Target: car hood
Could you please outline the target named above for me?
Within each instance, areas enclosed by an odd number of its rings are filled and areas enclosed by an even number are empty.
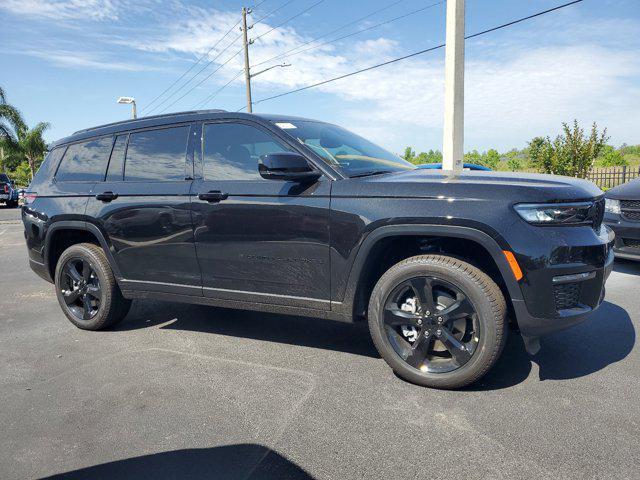
[[[639,178],[632,181],[618,186],[607,191],[606,196],[608,198],[622,200],[640,200],[640,178]]]
[[[539,174],[487,171],[464,171],[454,176],[444,171],[425,169],[416,169],[408,171],[350,179],[337,183],[333,194],[347,194],[356,196],[430,198],[446,197],[451,199],[464,198],[476,199],[498,198],[513,200],[513,203],[526,202],[543,202],[588,200],[602,196],[603,192],[592,182],[571,177]]]

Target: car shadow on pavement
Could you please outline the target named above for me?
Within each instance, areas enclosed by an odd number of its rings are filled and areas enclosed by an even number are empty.
[[[605,301],[597,311],[592,318],[576,326],[543,339],[541,343],[542,347],[539,353],[531,359],[538,364],[540,380],[554,379],[559,380],[583,377],[601,370],[609,365],[622,360],[631,352],[635,344],[636,334],[633,324],[627,311],[617,305]]]
[[[635,328],[626,310],[609,302],[604,302],[592,318],[583,323],[541,339],[541,349],[535,356],[530,356],[526,353],[521,336],[516,331],[511,331],[503,353],[491,371],[478,382],[466,389],[475,391],[503,389],[516,385],[527,379],[531,371],[533,362],[539,366],[539,380],[565,380],[582,377],[596,372],[625,358],[632,350],[635,343]]]
[[[640,261],[636,261],[617,258],[615,261],[613,270],[616,272],[621,273],[637,275],[640,275]]]
[[[375,358],[380,358],[371,340],[367,326],[364,322],[354,324],[322,319],[203,306],[144,301],[135,303],[132,311],[121,325],[116,326],[115,330],[129,330],[148,327],[168,322],[160,328],[178,330],[193,331],[293,345],[337,351]]]
[[[371,340],[366,323],[352,324],[320,319],[193,305],[176,304],[154,301],[135,302],[131,314],[115,330],[131,330],[165,324],[159,328],[200,332],[337,351],[375,358],[380,358]],[[503,352],[493,368],[479,382],[467,388],[474,391],[505,389],[516,385],[529,378],[533,361],[539,366],[539,380],[555,379],[559,380],[577,378],[591,374],[625,358],[631,351],[635,343],[635,328],[626,310],[614,304],[605,301],[592,318],[581,324],[541,339],[541,351],[534,356],[527,355],[520,333],[511,329]]]
[[[45,478],[58,480],[67,479],[81,479],[85,480],[134,478],[139,479],[152,479],[157,480],[186,478],[195,480],[204,479],[222,479],[226,480],[243,479],[284,479],[301,480],[314,479],[309,473],[276,452],[264,446],[255,444],[238,444],[202,449],[186,449],[159,453],[115,461],[55,475]]]

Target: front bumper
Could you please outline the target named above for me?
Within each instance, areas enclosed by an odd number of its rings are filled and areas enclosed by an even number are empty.
[[[519,329],[525,339],[535,339],[568,328],[585,320],[599,307],[603,300],[605,283],[612,271],[614,259],[613,247],[615,239],[615,233],[604,225],[596,231],[590,227],[534,227],[513,229],[508,241],[524,274],[523,278],[519,283],[520,297],[512,295],[511,301]]]
[[[640,222],[626,220],[622,215],[606,213],[604,223],[615,232],[616,238],[614,246],[614,253],[616,257],[621,258],[640,261]]]
[[[596,303],[591,305],[581,304],[574,308],[558,310],[558,316],[552,317],[541,317],[533,316],[529,311],[524,301],[513,301],[513,306],[518,322],[519,329],[524,337],[533,338],[541,337],[570,327],[578,324],[584,321],[599,307],[603,300],[605,295],[605,283],[609,276],[613,268],[614,258],[613,250],[610,248],[606,263],[600,268],[594,271],[595,275],[592,279],[583,280],[586,282],[592,282],[588,289],[592,291],[595,287],[600,290]]]

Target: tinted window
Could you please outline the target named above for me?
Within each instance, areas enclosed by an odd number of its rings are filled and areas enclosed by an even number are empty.
[[[0,174],[0,182],[8,182],[10,181],[7,175],[5,174]]]
[[[123,169],[126,147],[127,135],[118,135],[116,139],[111,155],[106,180],[109,181],[121,181],[123,178]]]
[[[126,154],[125,173],[125,181],[176,181],[185,179],[185,166],[187,141],[189,126],[179,127],[133,133],[130,136]]]
[[[57,181],[101,181],[104,177],[108,159],[112,145],[112,137],[109,136],[69,145],[63,157],[55,177]]]
[[[52,150],[48,153],[33,179],[29,187],[35,187],[47,183],[51,180],[56,169],[67,147],[59,147]]]
[[[204,134],[204,178],[220,180],[253,180],[261,178],[258,172],[258,159],[262,155],[287,151],[291,151],[291,149],[269,134],[257,128],[244,124],[220,123],[205,125]]]
[[[278,126],[298,140],[308,146],[332,165],[338,167],[348,176],[358,175],[377,172],[411,170],[416,169],[414,165],[359,136],[340,127],[320,122],[291,120],[286,122],[275,122]]]

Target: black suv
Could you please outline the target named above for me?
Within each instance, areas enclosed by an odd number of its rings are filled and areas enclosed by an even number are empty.
[[[608,191],[606,195],[605,222],[616,234],[616,239],[614,248],[615,256],[624,259],[640,261],[640,177],[630,182],[620,185]]]
[[[55,284],[59,302],[68,319],[82,329],[96,330],[112,326],[126,315],[132,298],[150,298],[352,321],[366,320],[379,354],[401,377],[425,386],[456,388],[476,381],[489,370],[501,353],[507,333],[507,317],[516,323],[530,352],[538,351],[538,337],[582,321],[600,305],[613,260],[613,233],[603,225],[604,194],[590,182],[569,178],[466,170],[456,177],[442,171],[420,169],[362,138],[334,125],[302,118],[207,111],[144,118],[83,130],[55,143],[27,192],[23,215],[30,265],[36,273]]]

